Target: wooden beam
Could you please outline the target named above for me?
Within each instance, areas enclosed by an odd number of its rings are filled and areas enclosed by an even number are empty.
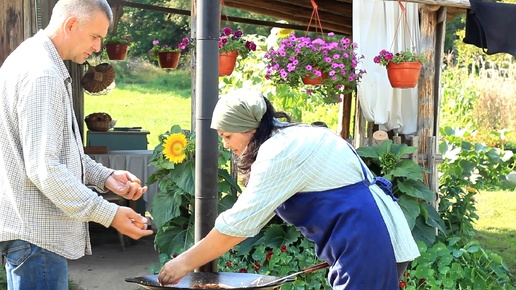
[[[435,114],[435,99],[436,63],[436,59],[435,55],[436,45],[437,10],[432,7],[428,7],[431,9],[425,9],[426,5],[420,9],[421,27],[420,29],[421,43],[420,49],[423,53],[427,61],[422,70],[418,87],[418,118],[417,135],[419,138],[418,155],[425,156],[429,151],[430,147],[434,145],[428,143],[431,137],[435,136]],[[430,187],[430,179],[426,172],[423,176],[423,180],[426,185]],[[427,156],[420,165],[424,167],[429,167],[428,161],[433,160]]]
[[[153,5],[138,3],[122,0],[108,0],[112,7],[117,6],[122,6],[161,12],[182,15],[190,16],[190,10],[185,10],[165,7]],[[302,31],[306,31],[307,27],[306,24],[302,25],[296,24],[287,24],[268,21],[259,20],[242,18],[238,17],[224,15],[221,15],[221,20],[225,20],[227,19],[232,22],[250,24],[269,27],[277,27],[298,30]],[[351,24],[348,29],[344,29],[340,26],[329,26],[335,29],[339,28],[334,32],[344,34],[349,34],[351,31]],[[309,31],[315,31],[315,27],[311,27]],[[268,15],[273,17],[273,15]],[[257,12],[261,14],[263,13]]]
[[[426,4],[430,5],[434,5],[446,7],[467,8],[471,7],[469,0],[411,0],[407,2],[413,3]],[[396,0],[383,0],[386,1],[398,1]]]
[[[265,4],[259,5],[255,3],[250,3],[248,1],[230,0],[224,2],[226,6],[266,15],[280,19],[297,23],[308,26],[312,12],[312,8],[308,7],[304,8],[297,5],[288,5],[275,1],[273,6],[269,1],[264,1],[269,4]],[[326,33],[331,31],[348,35],[351,35],[352,20],[352,16],[341,15],[319,11],[319,13],[321,22]],[[260,3],[263,0],[255,0]],[[315,25],[313,21],[311,25]]]

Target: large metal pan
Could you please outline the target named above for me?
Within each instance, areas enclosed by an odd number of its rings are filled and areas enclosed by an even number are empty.
[[[135,283],[139,284],[141,287],[152,290],[157,289],[203,289],[201,288],[193,288],[197,285],[218,284],[222,287],[209,289],[223,289],[246,290],[251,290],[255,289],[264,290],[271,290],[276,289],[283,284],[287,282],[293,282],[295,278],[281,279],[283,277],[261,275],[248,273],[222,272],[192,272],[183,278],[178,284],[162,286],[161,287],[157,279],[157,275],[150,275],[125,279],[126,282]],[[278,279],[280,279],[279,282],[265,286],[259,286]]]

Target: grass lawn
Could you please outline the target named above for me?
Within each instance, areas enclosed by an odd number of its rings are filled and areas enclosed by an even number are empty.
[[[478,231],[477,238],[482,245],[491,250],[501,255],[510,268],[513,275],[516,275],[516,192],[504,191],[496,191],[494,192],[482,192],[476,196],[476,207],[479,218],[475,224],[475,229]],[[516,277],[513,277],[513,281],[516,282]]]
[[[171,71],[169,74],[162,71],[151,73],[157,76],[153,79],[145,82],[140,81],[136,82],[132,82],[129,78],[124,82],[117,82],[116,88],[107,95],[94,96],[85,94],[85,105],[84,112],[85,116],[92,113],[99,112],[107,112],[112,118],[117,120],[115,127],[131,127],[140,126],[144,130],[150,131],[148,138],[148,149],[151,150],[159,143],[158,136],[170,129],[173,125],[177,124],[186,129],[190,129],[191,123],[191,91],[190,86],[189,73],[184,71]]]

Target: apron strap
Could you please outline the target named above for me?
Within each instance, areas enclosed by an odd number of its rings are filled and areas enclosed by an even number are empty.
[[[372,182],[368,179],[367,175],[367,171],[362,160],[356,151],[350,144],[346,142],[355,155],[359,160],[364,177],[364,183],[368,186],[375,184],[379,186],[384,192],[385,194],[389,195],[392,199],[393,201],[397,202],[399,198],[396,198],[392,192],[392,183],[388,180],[383,177],[374,177]]]

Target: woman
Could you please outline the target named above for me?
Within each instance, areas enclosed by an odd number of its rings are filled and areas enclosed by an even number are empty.
[[[254,91],[237,90],[219,99],[215,108],[211,125],[222,138],[225,147],[231,149],[238,157],[238,167],[243,176],[246,187],[232,208],[220,214],[215,223],[214,229],[201,241],[180,255],[165,264],[157,277],[162,284],[176,283],[191,271],[218,257],[248,237],[254,236],[276,214],[284,220],[296,226],[307,238],[315,243],[316,255],[330,264],[328,279],[333,289],[398,289],[398,279],[405,269],[408,262],[420,255],[405,218],[389,188],[390,183],[382,178],[374,178],[353,149],[344,139],[323,127],[280,122],[275,118],[278,114],[266,98]]]

